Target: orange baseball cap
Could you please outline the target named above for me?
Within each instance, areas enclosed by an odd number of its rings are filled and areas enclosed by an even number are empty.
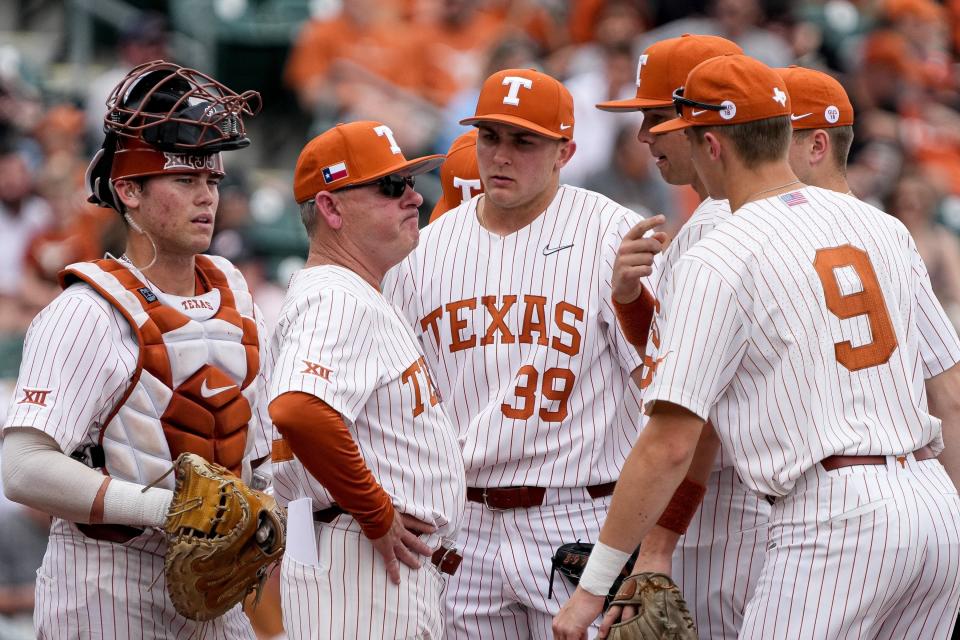
[[[499,122],[519,127],[552,139],[573,139],[574,107],[572,95],[561,82],[550,76],[532,69],[509,69],[497,72],[488,77],[483,84],[474,116],[460,121],[461,125],[475,125],[482,122]]]
[[[443,193],[430,216],[430,223],[443,214],[483,191],[483,186],[480,178],[476,153],[478,133],[475,128],[454,140],[440,169],[440,176]]]
[[[366,183],[388,175],[414,176],[433,170],[443,162],[444,155],[432,155],[406,160],[389,127],[381,123],[373,121],[359,121],[346,124],[339,124],[314,138],[304,147],[297,161],[294,176],[294,194],[297,202],[306,201],[322,191],[333,191],[348,186]]]
[[[854,119],[853,107],[843,86],[835,79],[826,73],[794,65],[776,70],[786,83],[786,89],[790,97],[792,108],[791,119],[794,130],[799,130],[838,127],[853,125]]]
[[[673,105],[672,95],[675,89],[683,85],[690,71],[701,62],[719,55],[742,54],[743,50],[735,43],[719,36],[683,34],[681,36],[660,41],[649,46],[638,59],[635,98],[604,102],[595,105],[598,109],[615,112],[634,111],[647,108],[669,107]]]
[[[673,119],[651,128],[651,133],[659,134],[694,126],[711,126],[739,124],[791,114],[791,103],[782,78],[771,68],[755,59],[745,55],[725,55],[706,60],[692,69],[683,87],[678,90],[674,103],[680,107],[680,117]]]

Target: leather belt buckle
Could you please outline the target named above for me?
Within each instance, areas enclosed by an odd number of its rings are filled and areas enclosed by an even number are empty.
[[[486,508],[492,511],[506,511],[510,508],[496,507],[490,504],[489,499],[488,489],[484,487],[482,494],[482,502]]]
[[[453,548],[448,548],[441,545],[433,554],[430,561],[435,565],[440,572],[450,575],[455,575],[463,559],[461,555]]]

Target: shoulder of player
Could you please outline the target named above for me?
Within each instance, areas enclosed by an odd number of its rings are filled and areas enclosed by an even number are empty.
[[[440,241],[454,234],[460,233],[476,214],[476,207],[482,195],[478,194],[471,199],[446,212],[438,218],[424,227],[420,231],[420,241],[415,252],[431,241]]]
[[[910,238],[911,234],[901,220],[877,207],[850,194],[841,194],[833,193],[832,195],[839,197],[843,202],[856,209],[859,214],[867,218],[871,224],[876,224],[882,226],[895,234],[906,238]]]
[[[790,211],[793,206],[808,207],[810,211],[828,214],[832,212],[844,213],[849,221],[851,213],[856,216],[862,224],[875,228],[881,228],[898,236],[909,237],[909,233],[906,228],[899,220],[874,206],[850,194],[808,185],[800,189],[763,200],[749,203],[736,212],[730,219],[744,227],[766,228],[773,220],[780,224],[802,224],[807,219],[802,216],[783,217],[783,212]],[[800,203],[790,202],[784,197],[798,192],[806,200]]]
[[[44,308],[34,319],[31,326],[50,323],[75,333],[80,330],[99,327],[104,331],[110,331],[114,328],[125,327],[127,324],[120,311],[98,293],[86,282],[75,282],[69,286]]]
[[[590,213],[588,220],[604,226],[626,219],[633,225],[640,221],[644,216],[620,204],[603,194],[580,187],[563,184],[558,191],[558,196],[555,200],[559,209],[574,214],[585,210]]]
[[[724,199],[714,199],[708,197],[699,204],[688,219],[684,226],[690,225],[694,226],[711,224],[716,225],[721,221],[730,218],[732,214],[728,201]]]
[[[324,265],[303,269],[295,274],[291,281],[284,304],[284,311],[290,312],[295,308],[302,309],[307,306],[323,306],[334,305],[340,308],[355,308],[361,310],[375,310],[387,304],[383,298],[382,294],[357,274],[345,268],[333,265]]]
[[[727,200],[714,200],[707,197],[694,211],[677,232],[667,251],[684,252],[691,246],[711,232],[714,228],[730,219],[732,215]]]
[[[224,273],[231,289],[249,291],[244,275],[230,260],[221,256],[205,254],[205,257],[209,259],[213,264],[217,268]]]

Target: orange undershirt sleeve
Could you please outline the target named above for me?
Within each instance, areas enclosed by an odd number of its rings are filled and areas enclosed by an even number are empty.
[[[623,305],[613,300],[613,307],[622,331],[627,341],[639,350],[645,349],[655,310],[656,300],[646,287],[642,287],[641,295],[634,301]]]
[[[306,468],[329,492],[338,506],[355,518],[368,538],[377,539],[388,533],[394,518],[394,510],[390,497],[377,482],[364,460],[340,413],[316,396],[301,392],[287,392],[274,399],[268,407],[272,421],[288,443],[290,449]]]

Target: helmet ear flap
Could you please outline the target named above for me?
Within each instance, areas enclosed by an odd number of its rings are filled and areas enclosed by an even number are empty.
[[[122,207],[110,180],[111,171],[117,147],[117,137],[115,133],[108,131],[101,148],[87,167],[85,181],[91,193],[88,197],[88,202],[107,208],[112,208],[120,213]]]

